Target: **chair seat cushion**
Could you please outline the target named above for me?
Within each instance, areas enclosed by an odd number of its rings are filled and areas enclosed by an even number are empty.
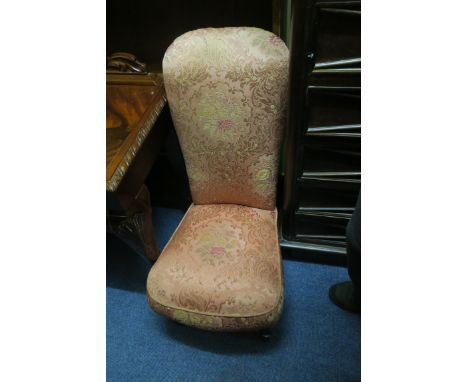
[[[212,205],[191,205],[176,231],[150,272],[147,283],[147,292],[149,303],[154,310],[184,324],[211,330],[256,330],[274,326],[281,315],[283,296],[283,279],[276,220],[278,212],[230,204],[216,204]]]

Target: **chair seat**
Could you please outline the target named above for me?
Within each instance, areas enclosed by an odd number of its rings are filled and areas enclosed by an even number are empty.
[[[276,221],[277,212],[230,204],[214,204],[210,205],[191,205],[179,226],[150,272],[147,283],[147,293],[149,302],[154,310],[184,324],[204,329],[229,331],[244,330],[256,330],[274,326],[280,317],[283,300],[283,279]]]

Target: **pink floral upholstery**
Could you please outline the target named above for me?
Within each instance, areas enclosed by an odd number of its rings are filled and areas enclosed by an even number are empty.
[[[281,39],[269,32],[256,28],[210,28],[189,32],[176,39],[166,52],[163,62],[164,81],[171,113],[184,156],[194,204],[187,213],[177,231],[150,272],[147,287],[150,305],[158,312],[190,325],[212,330],[240,330],[257,329],[274,325],[280,315],[283,295],[280,251],[278,246],[275,203],[279,153],[286,113],[288,66],[288,51]]]
[[[283,297],[283,288],[281,264],[277,237],[276,212],[235,205],[192,205],[148,276],[147,288],[150,305],[157,311],[181,322],[208,329],[229,330],[250,329],[274,325],[280,316]]]
[[[176,39],[166,52],[163,62],[164,82],[172,116],[185,159],[194,204],[229,203],[267,209],[275,209],[275,195],[280,146],[286,113],[288,66],[288,50],[280,38],[269,32],[255,28],[223,28],[219,29],[202,29],[187,33]]]

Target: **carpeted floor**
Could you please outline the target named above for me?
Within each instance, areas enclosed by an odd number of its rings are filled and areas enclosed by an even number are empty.
[[[225,382],[276,381],[298,382],[303,381],[356,381],[360,379],[360,317],[340,310],[329,301],[327,293],[330,285],[348,279],[346,269],[342,268],[288,260],[284,260],[285,284],[285,305],[282,318],[271,339],[265,342],[253,334],[211,333],[179,325],[155,314],[147,304],[145,296],[145,284],[150,265],[116,238],[109,236],[107,247],[107,380],[112,382],[151,381],[191,381],[221,381]],[[159,208],[154,210],[155,229],[158,243],[162,247],[167,241],[183,215],[181,211]]]

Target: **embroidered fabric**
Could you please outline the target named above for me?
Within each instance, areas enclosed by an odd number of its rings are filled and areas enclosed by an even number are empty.
[[[175,40],[166,52],[163,62],[164,83],[172,117],[185,160],[193,200],[193,204],[150,272],[147,283],[148,302],[155,311],[185,324],[211,330],[254,330],[273,326],[280,317],[283,301],[283,278],[277,229],[276,188],[280,147],[286,115],[289,52],[281,39],[269,32],[256,28],[238,28],[202,29],[186,33]]]

